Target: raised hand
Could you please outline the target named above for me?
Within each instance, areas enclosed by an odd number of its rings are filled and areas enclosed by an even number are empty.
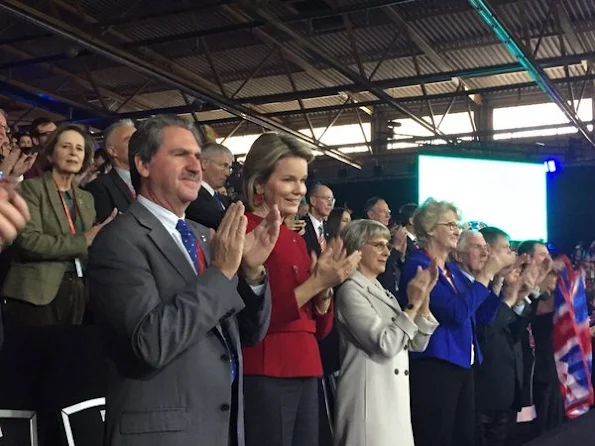
[[[99,223],[95,225],[84,233],[87,240],[87,246],[91,246],[95,238],[101,229],[112,221],[119,213],[117,208],[114,208],[111,214],[104,221]]]
[[[487,261],[484,270],[493,277],[494,276],[500,273],[505,269],[515,264],[516,258],[516,254],[512,250],[508,249],[503,249],[501,250],[491,250]]]
[[[343,246],[342,239],[336,238],[329,242],[326,249],[317,260],[313,260],[313,276],[320,284],[323,289],[331,288],[344,282],[355,270],[361,259],[361,251],[354,251],[351,255],[347,256]]]
[[[21,155],[21,151],[18,147],[14,147],[10,151],[10,144],[6,142],[3,146],[2,152],[6,154],[3,159],[0,163],[0,170],[4,175],[5,177],[10,176]]]
[[[434,258],[432,260],[429,267],[425,270],[419,265],[415,276],[409,283],[407,287],[407,296],[409,304],[414,312],[420,312],[425,316],[429,315],[430,294],[437,282],[439,273],[437,264]]]
[[[16,237],[19,231],[26,225],[30,218],[28,207],[26,202],[16,191],[16,183],[12,181],[5,181],[0,184],[0,242],[3,244],[11,243]]]
[[[10,175],[17,178],[29,171],[37,159],[38,153],[28,154],[22,153],[16,162]]]
[[[393,248],[403,255],[406,253],[407,243],[407,229],[403,226],[396,226],[391,232],[392,239],[391,242]]]
[[[296,220],[291,217],[289,217],[284,220],[284,224],[291,230],[299,233],[301,231],[305,228],[306,224],[307,223],[303,220]]]
[[[240,201],[232,204],[228,209],[211,241],[212,265],[216,267],[226,276],[231,279],[237,272],[241,264],[246,234],[247,220],[244,215],[245,207]]]
[[[246,234],[244,242],[242,264],[243,268],[252,270],[263,265],[270,255],[278,239],[282,220],[277,206],[273,205],[270,209],[268,214],[256,228],[248,234]]]

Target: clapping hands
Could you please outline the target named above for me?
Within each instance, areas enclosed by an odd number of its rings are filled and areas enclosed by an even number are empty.
[[[361,251],[356,251],[348,256],[343,246],[343,241],[339,238],[335,238],[328,243],[326,248],[319,258],[312,252],[312,260],[311,271],[313,276],[320,284],[321,288],[326,289],[331,288],[344,282],[355,270],[361,259]]]
[[[416,313],[419,312],[424,316],[428,316],[430,313],[429,307],[430,299],[430,294],[437,282],[439,273],[437,263],[433,258],[428,268],[424,270],[421,266],[418,266],[416,275],[414,277],[408,284],[407,289],[407,296],[409,304],[408,309]]]

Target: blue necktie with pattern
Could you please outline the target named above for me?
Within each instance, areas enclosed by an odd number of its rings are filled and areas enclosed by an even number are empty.
[[[187,223],[183,219],[179,219],[175,229],[181,234],[183,244],[185,248],[193,262],[196,271],[199,272],[200,268],[195,238],[193,233]]]
[[[198,275],[201,270],[198,257],[196,241],[192,231],[184,219],[179,219],[176,228],[181,235],[183,244],[194,264]],[[226,328],[222,326],[222,330],[221,331],[225,340],[229,354],[229,360],[231,371],[231,383],[235,381],[237,375],[238,365],[237,355],[235,352],[231,338]]]

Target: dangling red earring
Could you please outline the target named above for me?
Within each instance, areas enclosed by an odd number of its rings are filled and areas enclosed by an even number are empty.
[[[253,203],[255,207],[259,207],[263,202],[263,194],[261,194],[255,193],[253,199]]]

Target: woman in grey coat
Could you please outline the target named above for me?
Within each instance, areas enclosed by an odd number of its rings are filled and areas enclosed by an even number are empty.
[[[382,287],[376,279],[384,270],[390,251],[390,232],[382,223],[369,220],[361,220],[350,223],[341,233],[348,254],[357,250],[361,251],[362,257],[357,270],[339,289],[336,301],[336,322],[340,337],[341,370],[338,383],[335,428],[335,446],[414,446],[410,417],[408,350],[423,351],[438,324],[429,310],[429,295],[437,279],[437,269],[435,263],[427,270],[419,270],[407,289],[408,303],[407,308],[403,310],[394,296]]]

